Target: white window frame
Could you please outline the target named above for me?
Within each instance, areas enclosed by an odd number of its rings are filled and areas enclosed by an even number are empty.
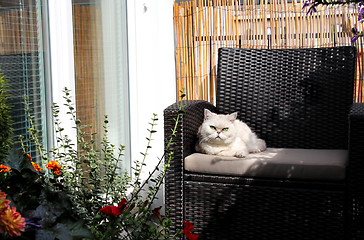
[[[63,96],[64,96],[63,90],[66,86],[71,92],[71,98],[73,103],[75,103],[75,83],[74,60],[73,31],[72,16],[72,0],[48,0],[48,9],[50,52],[50,71],[51,79],[50,84],[51,96],[50,100],[60,106],[60,112],[59,116],[62,121],[62,125],[65,129],[63,133],[64,134],[69,136],[73,143],[77,143],[76,131],[74,128],[74,123],[66,113],[68,111],[63,104],[64,102]]]

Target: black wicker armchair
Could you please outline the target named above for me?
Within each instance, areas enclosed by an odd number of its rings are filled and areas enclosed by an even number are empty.
[[[216,107],[205,101],[184,101],[173,104],[164,110],[165,138],[169,139],[180,104],[184,105],[185,114],[181,118],[173,145],[170,150],[175,153],[166,176],[166,207],[174,223],[173,230],[177,231],[183,228],[182,220],[191,221],[195,226],[193,233],[200,234],[200,239],[252,239],[256,240],[271,239],[283,240],[292,239],[298,240],[339,239],[364,239],[364,105],[360,103],[353,104],[353,96],[355,68],[355,47],[336,47],[332,48],[298,49],[239,49],[221,48],[219,51],[216,102]],[[249,125],[261,138],[267,141],[268,151],[273,152],[272,158],[286,157],[283,162],[275,159],[253,160],[249,157],[242,159],[218,159],[195,153],[194,146],[197,139],[196,133],[203,120],[203,113],[205,108],[215,112],[227,114],[238,111],[238,117]],[[283,154],[287,150],[300,153],[300,160],[293,159],[295,155]],[[229,169],[245,168],[229,174]],[[193,160],[188,158],[185,163],[185,158],[193,155]],[[245,166],[249,161],[254,164]]]

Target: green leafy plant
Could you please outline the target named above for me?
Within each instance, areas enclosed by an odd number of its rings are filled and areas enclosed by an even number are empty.
[[[190,239],[197,239],[198,235],[192,234],[193,226],[190,222],[185,222],[185,229],[171,235],[169,231],[172,221],[160,214],[161,207],[151,210],[151,206],[163,182],[166,172],[170,165],[173,153],[165,151],[145,181],[140,176],[147,163],[147,159],[158,118],[155,113],[152,117],[148,131],[147,144],[145,151],[141,154],[142,160],[134,160],[133,177],[127,172],[122,172],[120,165],[123,160],[124,146],[115,146],[108,140],[108,116],[104,120],[104,130],[101,137],[101,141],[97,143],[97,133],[93,132],[92,126],[83,125],[78,118],[68,89],[64,89],[64,96],[67,113],[73,121],[77,137],[77,142],[73,142],[71,138],[66,135],[59,116],[60,108],[57,104],[53,104],[53,114],[55,126],[57,146],[47,152],[42,146],[38,131],[34,125],[29,103],[25,97],[25,106],[30,124],[29,133],[30,139],[37,148],[41,158],[40,166],[34,162],[28,153],[17,157],[18,161],[13,161],[9,163],[13,170],[5,185],[0,185],[1,190],[10,187],[12,191],[7,191],[15,204],[25,213],[29,213],[27,203],[38,207],[25,217],[34,218],[38,216],[42,223],[42,228],[36,230],[39,236],[56,236],[61,239],[57,234],[61,228],[67,236],[98,239],[172,239],[181,234],[185,234]],[[167,144],[166,149],[172,144],[172,139],[175,134],[179,119],[183,113],[182,104],[178,116],[175,120],[175,126],[172,130],[172,137]],[[25,202],[22,197],[12,197],[19,193],[34,201]],[[25,142],[20,138],[25,153],[27,149]],[[41,214],[48,212],[55,213],[50,217]],[[26,186],[21,182],[32,182]],[[85,225],[89,231],[85,230]]]
[[[8,155],[12,145],[12,139],[13,133],[11,116],[10,115],[10,111],[11,107],[9,103],[9,84],[5,76],[1,72],[0,74],[0,164],[4,163],[5,159]]]
[[[96,239],[171,239],[176,236],[168,236],[171,223],[169,219],[163,218],[150,208],[162,184],[173,153],[165,153],[158,161],[154,169],[145,181],[141,181],[141,173],[147,161],[148,151],[152,148],[151,144],[157,120],[157,115],[153,114],[148,131],[147,144],[145,151],[141,153],[143,160],[134,160],[134,176],[132,177],[126,172],[120,174],[119,164],[122,160],[124,146],[119,146],[116,153],[115,146],[111,144],[107,137],[108,131],[108,120],[106,115],[104,122],[104,131],[102,140],[100,144],[102,147],[101,151],[96,151],[94,138],[96,134],[84,129],[92,129],[92,126],[84,126],[77,116],[71,100],[69,90],[65,89],[66,106],[75,126],[77,133],[77,150],[70,139],[62,133],[64,129],[61,126],[58,116],[59,110],[58,106],[54,105],[53,110],[57,135],[57,142],[61,143],[61,147],[53,150],[53,158],[61,163],[63,167],[61,177],[62,183],[73,201],[75,212],[85,220]],[[181,108],[172,133],[175,134],[179,118],[183,112]],[[146,197],[142,197],[142,192],[146,192]],[[172,142],[170,138],[167,149]]]
[[[65,192],[60,190],[59,186],[51,179],[47,178],[46,173],[34,167],[32,160],[29,155],[18,152],[11,152],[6,164],[11,170],[10,174],[2,181],[0,181],[0,190],[6,193],[11,201],[11,205],[15,207],[26,220],[26,226],[25,231],[21,236],[22,239],[37,239],[42,240],[57,239],[76,239],[93,238],[83,219],[74,214],[70,197]]]

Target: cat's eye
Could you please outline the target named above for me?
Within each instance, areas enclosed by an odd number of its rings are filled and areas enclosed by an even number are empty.
[[[215,126],[211,126],[209,127],[213,130],[216,130],[216,127]]]
[[[224,128],[221,130],[225,131],[228,131],[229,128]]]

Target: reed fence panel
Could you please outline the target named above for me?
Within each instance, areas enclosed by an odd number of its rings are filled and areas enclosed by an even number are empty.
[[[16,8],[10,8],[0,9],[0,55],[5,55],[24,54],[38,52],[38,43],[39,39],[37,25],[37,9],[34,7],[25,7],[20,10]]]
[[[100,71],[102,59],[99,53],[100,46],[99,46],[101,35],[97,34],[100,20],[100,8],[92,5],[80,5],[74,4],[72,8],[73,14],[73,33],[75,76],[76,105],[78,117],[85,126],[97,126],[96,109],[97,102],[96,99],[100,90],[97,86],[97,83],[100,78]],[[93,129],[93,131],[101,132],[98,129]]]
[[[202,99],[214,103],[215,98],[217,51],[221,47],[248,48],[300,48],[341,46],[350,45],[352,35],[351,30],[357,22],[357,5],[329,6],[319,6],[316,13],[309,14],[302,9],[303,1],[291,0],[247,0],[243,1],[233,0],[191,0],[174,4],[175,53],[176,63],[177,94],[180,90],[185,89],[188,99]],[[364,102],[363,71],[363,42],[360,38],[356,43],[358,53],[356,86],[354,102]],[[360,30],[362,25],[355,26]]]

